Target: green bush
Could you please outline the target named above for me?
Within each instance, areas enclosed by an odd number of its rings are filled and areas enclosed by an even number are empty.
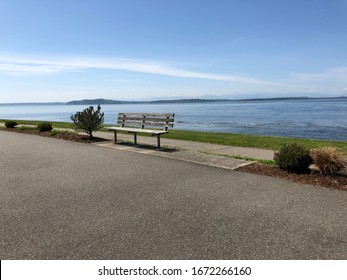
[[[90,136],[91,140],[93,137],[93,131],[96,131],[101,129],[104,121],[104,113],[101,113],[101,108],[99,104],[96,111],[94,111],[93,105],[88,108],[87,108],[81,112],[76,112],[73,116],[73,113],[70,118],[73,122],[76,129],[82,131],[86,133]]]
[[[290,171],[290,172],[303,173],[308,171],[308,167],[312,162],[310,154],[309,149],[297,144],[293,144],[289,145],[284,145],[279,151],[275,153],[274,158],[275,162],[283,169]]]
[[[5,127],[8,128],[14,128],[19,124],[17,122],[13,121],[9,121],[5,122]]]
[[[45,132],[53,130],[53,125],[51,123],[47,122],[43,122],[37,125],[37,130],[40,132]]]

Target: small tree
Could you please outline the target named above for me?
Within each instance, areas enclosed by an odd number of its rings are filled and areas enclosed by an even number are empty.
[[[100,129],[104,121],[104,113],[100,113],[101,107],[99,104],[96,111],[94,111],[94,107],[92,106],[83,110],[82,112],[76,112],[73,116],[73,113],[70,118],[73,122],[76,129],[87,133],[90,137],[91,140],[93,137],[93,131],[101,130]]]

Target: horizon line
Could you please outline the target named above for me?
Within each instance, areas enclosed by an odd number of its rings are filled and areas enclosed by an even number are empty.
[[[347,96],[342,95],[340,96],[320,97],[298,96],[276,97],[269,97],[247,98],[232,99],[228,98],[188,98],[168,99],[164,99],[146,100],[148,101],[142,100],[116,100],[103,98],[85,99],[66,101],[50,101],[46,102],[42,101],[38,102],[12,102],[0,103],[0,105],[14,105],[37,104],[49,104],[71,105],[67,103],[88,101],[93,102],[98,100],[101,101],[115,102],[128,103],[147,103],[162,102],[162,103],[175,101],[179,101],[206,102],[210,101],[214,102],[231,101],[246,101],[269,100],[281,100],[292,99],[290,100],[298,99],[296,100],[305,99],[330,99],[347,98]],[[103,105],[116,105],[114,104],[105,104],[99,103]],[[92,104],[79,104],[77,105],[92,105]],[[99,104],[94,102],[93,105]]]

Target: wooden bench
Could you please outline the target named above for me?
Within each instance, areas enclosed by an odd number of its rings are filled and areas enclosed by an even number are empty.
[[[149,134],[153,136],[157,136],[157,147],[160,148],[160,135],[168,133],[168,128],[173,127],[175,114],[167,113],[169,114],[163,114],[141,113],[119,113],[118,116],[117,124],[121,126],[117,127],[106,127],[110,131],[114,131],[114,143],[117,143],[117,132],[120,131],[131,133],[134,135],[134,145],[137,145],[137,133],[142,133]],[[156,129],[151,129],[155,128],[161,127],[161,130]],[[150,127],[150,129],[145,128]]]

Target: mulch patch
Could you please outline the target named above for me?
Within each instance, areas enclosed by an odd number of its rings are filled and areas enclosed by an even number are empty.
[[[66,140],[78,142],[83,143],[95,143],[109,141],[109,140],[102,138],[97,137],[93,137],[93,139],[90,139],[89,136],[80,135],[76,134],[77,135],[62,134],[58,134],[54,136],[48,136],[54,138]]]
[[[347,191],[347,176],[341,175],[322,175],[319,173],[306,174],[302,174],[290,173],[276,166],[269,165],[256,162],[250,165],[244,166],[237,169],[238,171],[256,174],[269,176],[277,178],[281,178],[290,181],[304,184],[308,184],[316,186],[325,187],[333,189],[337,189]]]
[[[6,131],[10,131],[19,133],[36,135],[53,138],[60,139],[77,142],[84,143],[94,143],[108,141],[110,141],[106,139],[97,137],[93,137],[93,139],[90,139],[89,136],[76,134],[70,133],[59,133],[50,137],[49,132],[40,132],[33,130],[20,130],[15,128],[11,129],[6,129]]]

